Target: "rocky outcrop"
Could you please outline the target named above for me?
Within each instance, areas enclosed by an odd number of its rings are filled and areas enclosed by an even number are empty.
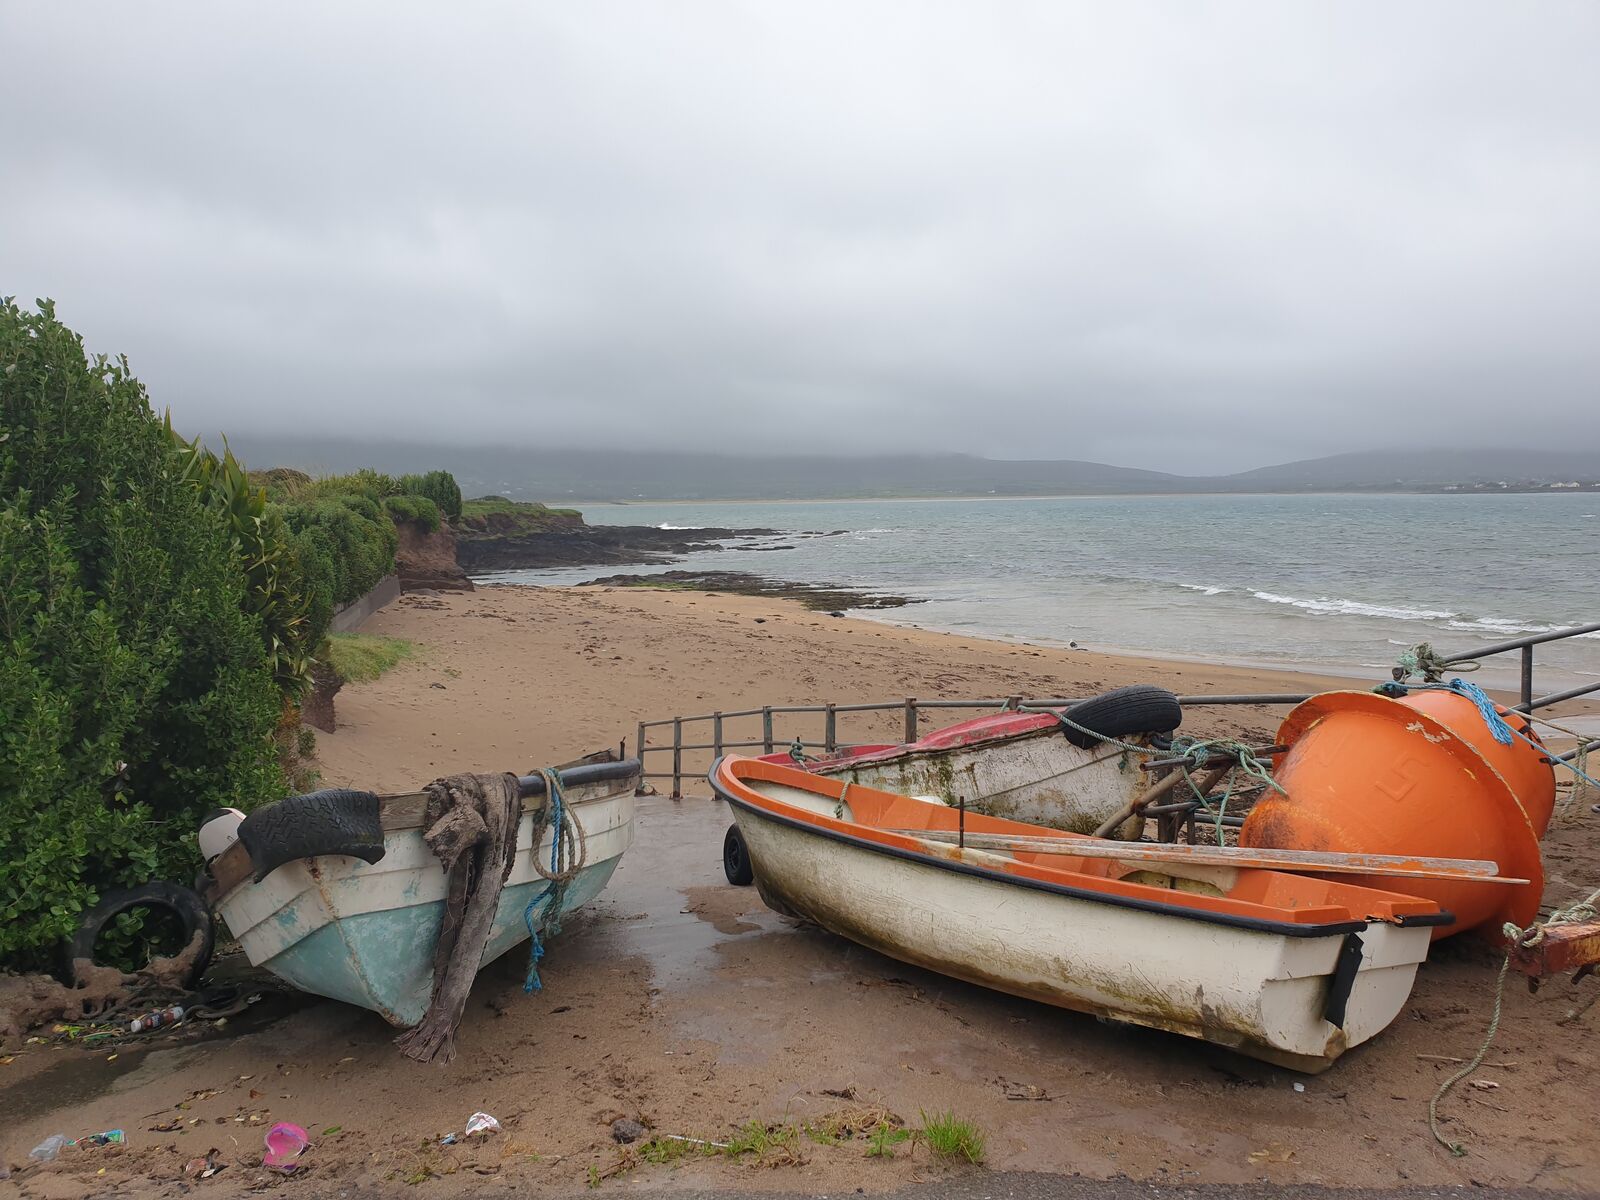
[[[645,564],[659,562],[698,551],[719,550],[727,540],[773,537],[779,533],[772,529],[701,528],[689,530],[665,530],[648,526],[587,526],[579,517],[575,523],[543,530],[499,533],[463,528],[460,533],[456,554],[463,568],[471,572],[567,566]]]
[[[872,592],[828,582],[804,583],[769,578],[738,571],[701,571],[672,570],[650,575],[622,574],[587,580],[581,586],[656,588],[676,588],[742,595],[774,597],[797,600],[810,609],[840,615],[847,609],[881,609],[896,608],[923,602],[906,596]]]
[[[396,552],[396,568],[402,592],[425,590],[450,591],[472,591],[474,586],[458,561],[458,544],[455,532],[446,524],[431,532],[421,525],[413,522],[397,522],[398,545]]]

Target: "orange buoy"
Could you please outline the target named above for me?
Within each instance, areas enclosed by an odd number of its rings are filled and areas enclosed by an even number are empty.
[[[1497,706],[1497,710],[1515,730],[1532,740],[1534,745],[1517,737],[1508,745],[1497,742],[1472,700],[1458,692],[1441,690],[1412,691],[1398,702],[1421,712],[1427,713],[1475,748],[1504,779],[1526,814],[1537,835],[1542,837],[1548,827],[1553,811],[1556,793],[1555,775],[1542,744],[1525,715]]]
[[[1290,748],[1274,774],[1287,796],[1268,789],[1245,821],[1238,844],[1242,846],[1495,860],[1502,875],[1528,879],[1526,884],[1343,877],[1346,881],[1430,899],[1455,915],[1455,923],[1434,930],[1435,939],[1479,927],[1496,937],[1505,921],[1525,928],[1537,915],[1544,881],[1537,833],[1510,786],[1478,748],[1423,708],[1368,692],[1324,692],[1297,706],[1280,726],[1277,742]]]

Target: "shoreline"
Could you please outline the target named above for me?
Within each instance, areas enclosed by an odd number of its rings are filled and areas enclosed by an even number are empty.
[[[894,596],[895,603],[839,604],[846,618],[936,635],[1074,654],[1085,653],[1169,668],[1178,665],[1194,668],[1213,666],[1251,673],[1314,676],[1327,680],[1362,681],[1372,688],[1387,680],[1392,666],[1383,668],[1358,662],[1252,658],[1235,656],[1188,654],[1121,646],[1087,646],[1068,641],[969,630],[911,620],[928,599],[916,596]],[[662,571],[667,584],[660,587],[638,582],[619,582],[622,577],[611,577],[568,584],[543,584],[507,581],[491,576],[473,576],[473,583],[480,588],[586,589],[599,587],[715,596],[741,594],[731,590],[677,586],[671,575],[698,576],[714,573],[673,570]],[[872,600],[881,594],[850,585],[812,585],[760,576],[770,586],[760,591],[761,596],[792,601],[803,608],[826,612],[827,607],[806,603],[803,592],[813,588],[836,599],[852,594]],[[1503,654],[1486,660],[1478,677],[1487,690],[1514,704],[1519,681],[1517,658]],[[1536,669],[1544,684],[1534,689],[1537,696],[1593,679],[1589,673],[1546,665]],[[1401,647],[1385,646],[1397,658]],[[627,576],[631,579],[649,579],[655,576]]]
[[[270,1183],[259,1170],[261,1131],[280,1119],[320,1131],[308,1159],[316,1189],[384,1193],[415,1179],[444,1200],[475,1195],[493,1174],[518,1195],[575,1195],[579,1190],[768,1189],[807,1195],[891,1191],[940,1168],[913,1145],[863,1171],[864,1142],[798,1138],[753,1176],[745,1160],[642,1161],[612,1140],[613,1123],[626,1117],[665,1134],[729,1142],[750,1126],[794,1127],[866,1105],[909,1122],[922,1112],[955,1112],[985,1132],[994,1168],[1225,1187],[1259,1180],[1375,1187],[1478,1183],[1581,1187],[1600,1167],[1586,1104],[1600,1045],[1557,1024],[1588,992],[1553,978],[1535,994],[1509,987],[1495,1057],[1482,1070],[1499,1084],[1495,1106],[1465,1088],[1447,1106],[1473,1148],[1464,1162],[1439,1154],[1425,1136],[1426,1103],[1453,1060],[1482,1038],[1498,959],[1464,939],[1441,944],[1420,972],[1404,1018],[1323,1076],[1304,1078],[1204,1043],[1022,1001],[894,961],[771,912],[754,889],[727,885],[719,856],[729,813],[701,784],[709,752],[682,752],[682,803],[658,794],[637,799],[633,844],[606,890],[548,941],[541,991],[524,992],[528,950],[515,950],[479,972],[457,1039],[457,1062],[429,1069],[426,1088],[379,1016],[341,1003],[306,1000],[272,1018],[185,1040],[182,1032],[113,1054],[78,1045],[19,1052],[0,1088],[20,1114],[6,1131],[12,1162],[53,1131],[127,1128],[128,1144],[68,1158],[25,1177],[43,1198],[111,1189],[134,1200],[168,1196],[187,1163],[218,1145],[230,1167],[216,1195],[244,1195]],[[635,740],[638,721],[783,705],[1013,696],[1087,696],[1132,682],[1155,683],[1182,694],[1315,692],[1350,682],[1318,671],[1245,668],[1021,644],[809,611],[792,600],[684,590],[503,585],[468,593],[409,593],[365,621],[361,632],[409,639],[415,652],[374,681],[347,685],[336,698],[337,731],[317,738],[323,783],[397,794],[458,771],[527,770]],[[1553,827],[1543,846],[1550,905],[1592,889],[1600,826],[1582,803]],[[1256,704],[1186,710],[1182,733],[1269,742],[1288,706]],[[899,712],[837,714],[839,742],[903,740]],[[439,1137],[475,1111],[494,1113],[504,1133],[443,1148]],[[778,717],[774,742],[821,746],[821,713]],[[759,717],[724,719],[726,742],[761,737]],[[975,713],[925,709],[923,733]],[[651,742],[648,770],[670,771],[671,746]]]
[[[916,627],[857,612],[836,618],[784,598],[674,589],[496,584],[471,593],[410,594],[366,621],[362,631],[414,641],[416,655],[373,683],[347,688],[337,697],[338,732],[318,739],[325,784],[403,792],[448,770],[510,769],[567,760],[621,742],[632,752],[639,722],[774,706],[866,703],[914,697],[923,700],[1085,697],[1131,683],[1155,683],[1181,695],[1304,694],[1377,685],[1379,678],[1292,664],[1265,666],[1053,646]],[[1249,704],[1195,709],[1184,729],[1270,740],[1287,706]],[[840,725],[839,741],[898,741],[896,715],[863,713]],[[777,740],[822,744],[821,715],[780,728]],[[691,780],[709,767],[709,754],[696,752],[684,755],[682,775]],[[746,727],[729,719],[728,741],[753,738],[757,721]],[[1589,717],[1600,707],[1577,700],[1557,711]],[[1484,680],[1498,700],[1515,703],[1513,691]]]
[[[711,499],[676,498],[662,499],[528,501],[549,504],[559,503],[582,511],[584,505],[622,508],[659,506],[764,505],[778,506],[841,503],[917,503],[955,501],[1130,499],[1256,496],[1278,498],[1295,496],[1316,497],[1358,496],[1436,496],[1451,497],[1525,495],[1580,496],[1600,495],[1600,486],[1573,488],[1476,488],[1399,490],[1383,488],[1348,490],[1313,489],[1301,491],[1232,491],[1110,492],[972,494],[909,496],[834,496],[807,498],[724,497]]]

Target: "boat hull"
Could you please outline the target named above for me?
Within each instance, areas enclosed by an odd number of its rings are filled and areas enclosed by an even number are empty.
[[[1332,978],[1350,933],[1302,936],[1196,920],[1016,885],[999,879],[818,832],[754,808],[735,806],[735,817],[746,841],[761,894],[769,906],[904,962],[1028,999],[1210,1041],[1266,1061],[1312,1073],[1325,1069],[1346,1050],[1376,1035],[1401,1012],[1429,945],[1429,929],[1371,922],[1359,932],[1360,961],[1338,1025],[1327,1019]]]
[[[1147,788],[1149,782],[1130,753],[1114,747],[1079,748],[1063,738],[1059,721],[1051,714],[1006,712],[973,719],[936,732],[919,741],[898,746],[868,747],[862,751],[804,764],[813,773],[899,794],[936,798],[953,807],[964,800],[969,811],[1081,833],[1092,833],[1105,821],[1123,811]],[[1134,837],[1140,822],[1132,819],[1124,832]],[[771,756],[764,761],[788,762],[783,756]],[[1142,743],[1144,735],[1131,735],[1129,740]]]
[[[434,948],[444,915],[446,877],[417,827],[385,830],[385,855],[374,864],[343,856],[312,857],[285,864],[259,883],[245,882],[221,898],[218,909],[252,964],[264,967],[301,990],[369,1008],[396,1026],[409,1027],[421,1019],[432,996]],[[568,886],[560,909],[563,915],[591,901],[604,888],[632,840],[634,801],[631,782],[624,791],[591,788],[569,790],[565,800],[586,832],[587,864]],[[549,862],[550,834],[548,830],[534,853],[531,810],[522,817],[512,872],[505,883],[479,966],[486,965],[529,939],[528,920],[541,933],[555,924],[548,882],[536,873],[535,862]]]

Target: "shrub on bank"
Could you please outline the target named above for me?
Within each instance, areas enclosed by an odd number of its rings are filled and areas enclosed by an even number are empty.
[[[265,659],[287,702],[297,700],[310,684],[310,669],[314,653],[326,630],[331,611],[322,617],[322,603],[314,603],[307,584],[306,569],[295,537],[289,530],[278,507],[269,505],[265,490],[253,483],[229,450],[220,457],[202,445],[198,438],[186,442],[172,430],[169,417],[165,425],[186,478],[198,488],[205,504],[220,518],[231,537],[246,582],[245,603],[247,611],[259,621]],[[313,608],[321,621],[313,620]]]
[[[57,320],[48,302],[34,313],[0,300],[0,708],[0,960],[13,967],[38,967],[102,890],[157,878],[186,879],[194,869],[193,832],[209,808],[250,806],[282,790],[270,739],[280,714],[280,692],[265,662],[259,620],[247,610],[246,585],[230,535],[186,477],[177,450],[124,360],[86,359],[80,338]]]
[[[435,470],[420,474],[402,475],[398,481],[399,488],[404,494],[428,498],[437,506],[438,512],[451,521],[459,521],[462,515],[463,498],[460,488],[452,474],[443,470]]]
[[[313,605],[325,600],[329,608],[356,600],[394,568],[394,555],[398,540],[393,521],[372,497],[358,493],[333,493],[283,507],[282,514],[288,528],[296,534],[305,555],[309,585],[317,593]]]
[[[425,496],[404,494],[387,497],[384,502],[386,510],[395,522],[408,522],[420,525],[430,533],[438,530],[441,524],[440,511],[434,501]]]

